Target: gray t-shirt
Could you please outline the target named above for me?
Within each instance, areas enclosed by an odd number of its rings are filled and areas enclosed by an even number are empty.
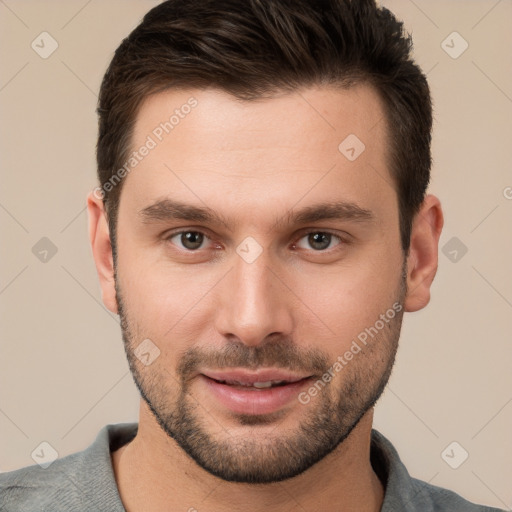
[[[112,466],[111,453],[130,441],[135,437],[138,427],[137,423],[106,425],[98,434],[96,439],[87,449],[56,460],[46,469],[35,465],[0,474],[0,512],[105,512],[125,512],[118,491]],[[391,442],[373,428],[371,446],[371,464],[385,487],[385,496],[381,512],[396,512],[400,511],[417,512],[505,512],[499,509],[472,504],[453,492],[410,477]]]

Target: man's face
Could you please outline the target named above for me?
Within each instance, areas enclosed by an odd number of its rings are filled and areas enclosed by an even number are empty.
[[[242,102],[220,91],[172,91],[151,96],[139,111],[132,142],[133,151],[148,145],[147,154],[127,176],[121,193],[117,229],[116,295],[128,359],[137,386],[160,426],[204,469],[226,480],[263,483],[293,477],[319,461],[343,441],[380,396],[391,372],[399,337],[405,293],[404,260],[400,241],[397,197],[387,163],[387,144],[383,108],[375,92],[366,85],[344,90],[312,89],[255,102]],[[170,201],[209,211],[220,219],[179,216]],[[305,215],[325,205],[338,205],[338,216]],[[167,134],[161,127],[178,108],[179,112]],[[192,108],[181,108],[192,96],[198,103]],[[140,346],[146,350],[140,361]]]

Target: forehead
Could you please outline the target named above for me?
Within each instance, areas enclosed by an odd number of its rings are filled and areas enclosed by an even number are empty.
[[[290,93],[280,92],[269,98],[260,98],[252,100],[241,100],[219,89],[187,90],[171,90],[151,95],[142,102],[136,118],[132,145],[136,146],[149,134],[161,145],[169,144],[173,139],[177,144],[185,140],[190,143],[192,137],[200,154],[209,150],[208,141],[215,139],[217,149],[255,150],[257,145],[265,144],[265,151],[280,141],[287,141],[291,147],[296,146],[307,150],[321,139],[325,140],[326,145],[341,140],[347,135],[354,134],[368,143],[384,135],[386,127],[383,105],[375,89],[368,84],[359,84],[348,88],[320,87],[306,88]],[[303,145],[309,139],[312,144]]]
[[[146,207],[158,198],[173,197],[195,205],[206,204],[221,208],[228,199],[233,206],[260,209],[266,205],[276,209],[319,199],[333,201],[340,198],[355,203],[390,199],[394,200],[395,194],[387,163],[387,129],[381,100],[373,88],[367,85],[358,85],[348,89],[308,88],[291,93],[283,93],[268,99],[244,101],[217,89],[195,90],[171,90],[148,97],[139,109],[132,139],[132,150],[140,155],[126,178],[122,195],[135,206]],[[141,151],[145,146],[151,149]]]

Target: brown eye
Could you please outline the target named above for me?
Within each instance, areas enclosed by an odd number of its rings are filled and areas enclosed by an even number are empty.
[[[315,232],[311,232],[307,234],[299,240],[306,239],[308,247],[300,247],[304,249],[309,249],[311,248],[316,251],[324,251],[330,248],[332,240],[337,238],[339,242],[342,241],[340,237],[336,235],[326,232],[317,231]],[[299,242],[299,248],[300,246],[300,240]],[[341,245],[339,243],[336,245]]]
[[[308,242],[310,246],[317,250],[323,250],[328,248],[330,244],[331,240],[331,235],[326,233],[316,233],[308,235]]]
[[[195,231],[181,231],[183,232],[176,233],[168,237],[168,240],[171,241],[175,238],[179,241],[178,247],[190,251],[194,251],[200,248],[203,242],[207,237],[202,233]]]

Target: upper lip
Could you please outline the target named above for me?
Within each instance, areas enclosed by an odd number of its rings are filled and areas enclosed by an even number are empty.
[[[211,370],[207,370],[200,372],[205,376],[218,381],[235,381],[240,383],[249,385],[258,382],[278,381],[295,382],[312,376],[308,375],[298,374],[285,370],[273,368],[268,368],[255,371],[250,371],[242,369],[225,370],[221,371]]]

